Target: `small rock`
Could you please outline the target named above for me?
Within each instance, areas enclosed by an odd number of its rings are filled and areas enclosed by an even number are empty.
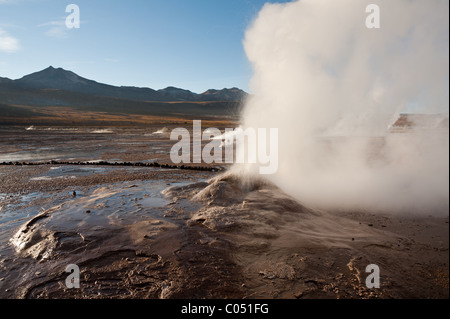
[[[4,281],[4,278],[0,278],[0,282]]]
[[[372,224],[368,224],[369,227],[373,227],[375,225]]]
[[[241,285],[244,289],[246,287],[245,283],[244,283]]]
[[[88,210],[87,209],[86,214],[90,214],[91,212],[92,211]]]
[[[38,271],[34,273],[36,274],[34,275],[38,276],[42,273],[39,271]]]
[[[356,238],[352,238],[352,241],[356,240],[354,239]]]
[[[135,253],[136,256],[141,257],[146,257],[147,255],[144,251],[138,250],[136,250]]]
[[[298,292],[294,294],[294,297],[297,299],[299,299],[304,296],[303,292]]]
[[[76,191],[72,191],[74,192],[72,193],[73,197],[76,197],[77,195]]]

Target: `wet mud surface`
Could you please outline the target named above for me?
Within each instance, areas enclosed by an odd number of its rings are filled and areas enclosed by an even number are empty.
[[[44,165],[36,167],[0,166],[0,298],[149,298],[156,299],[179,298],[333,298],[448,298],[449,285],[448,258],[448,217],[427,217],[397,216],[367,212],[330,212],[306,207],[264,180],[243,180],[229,172],[204,172],[137,167],[65,166]],[[380,289],[366,288],[366,266],[376,264],[380,269]],[[68,289],[66,266],[76,264],[80,270],[80,289]],[[133,154],[134,146],[125,154]]]
[[[360,213],[345,216],[307,209],[272,185],[257,180],[251,185],[242,185],[236,176],[224,174],[203,181],[155,180],[125,182],[82,188],[75,197],[69,192],[49,201],[42,197],[40,203],[31,201],[28,208],[45,207],[60,203],[33,216],[24,216],[11,222],[2,220],[0,271],[0,297],[5,298],[444,298],[448,297],[448,230],[448,218],[430,218],[426,220],[386,217]],[[378,264],[381,272],[381,289],[367,289],[365,267],[370,264]],[[80,289],[67,289],[65,281],[69,274],[64,271],[71,263],[80,267]]]

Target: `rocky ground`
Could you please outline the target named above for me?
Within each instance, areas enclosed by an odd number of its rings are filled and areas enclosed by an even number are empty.
[[[310,209],[286,195],[273,185],[257,180],[243,184],[237,176],[227,173],[216,176],[205,172],[200,182],[197,176],[165,176],[164,180],[147,178],[117,182],[115,172],[110,183],[65,188],[56,195],[29,203],[29,207],[44,207],[38,215],[11,224],[3,223],[0,263],[0,297],[5,298],[448,298],[448,218],[412,218],[376,215],[360,212],[336,214]],[[77,264],[81,270],[80,289],[67,289],[65,282],[68,275],[65,270],[69,264]],[[368,273],[364,270],[371,263],[380,267],[380,289],[367,289],[365,282]],[[71,189],[78,189],[78,194],[74,197]]]
[[[360,211],[332,212],[307,207],[264,180],[240,178],[231,172],[197,171],[148,167],[118,167],[58,165],[24,166],[0,166],[0,298],[246,298],[299,298],[449,298],[448,217],[398,215]],[[91,151],[103,146],[94,159],[146,161],[158,156],[158,161],[166,161],[170,144],[165,140],[152,134],[155,128],[145,134],[125,132],[113,135],[63,135],[56,137],[47,133],[19,136],[5,134],[3,153],[23,155],[39,141],[48,148],[56,145],[59,150],[68,144],[76,151],[58,152],[74,160],[87,160]],[[366,285],[366,266],[376,264],[380,270],[380,289],[369,289]],[[80,270],[80,289],[68,289],[66,266],[76,264]],[[157,146],[152,152],[145,148],[144,141]],[[45,158],[42,148],[30,152]]]

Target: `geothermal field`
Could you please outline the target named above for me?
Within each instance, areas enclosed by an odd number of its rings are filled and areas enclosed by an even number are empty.
[[[443,211],[431,210],[397,213],[365,209],[324,209],[306,205],[264,178],[242,176],[228,165],[212,165],[192,166],[188,169],[160,167],[170,163],[169,153],[173,142],[169,138],[170,126],[153,125],[148,127],[110,127],[106,128],[84,127],[3,127],[1,162],[12,160],[14,165],[1,165],[0,258],[0,297],[5,298],[304,298],[448,298],[448,218]],[[75,264],[80,267],[80,289],[68,289],[66,285],[66,265]],[[366,266],[376,264],[380,269],[380,289],[366,288]],[[156,162],[158,166],[144,166]]]
[[[91,31],[108,29],[85,11],[90,22],[66,31],[61,21],[40,24],[38,28],[66,44],[41,46],[64,51],[70,41],[86,40],[93,56],[70,56],[75,61],[57,60],[53,52],[33,55],[29,61],[55,59],[66,68],[50,67],[14,80],[0,76],[0,299],[449,299],[449,97],[448,0],[378,0],[369,6],[358,0],[327,1],[323,0],[271,1],[264,5],[256,0],[239,3],[239,8],[184,7],[177,11],[146,0],[146,10],[133,8],[133,21],[114,23],[134,31],[117,30],[88,41]],[[238,88],[194,92],[170,86],[159,90],[144,87],[116,86],[93,81],[66,70],[69,66],[104,79],[119,82],[120,76],[145,83],[160,83],[173,75],[175,83],[190,85],[233,83],[244,76],[228,64],[228,58],[248,62],[249,76],[248,93]],[[0,54],[19,54],[20,46],[3,22],[0,26]],[[97,51],[112,35],[126,39],[114,41],[115,48]],[[253,15],[231,23],[245,6]],[[130,8],[107,4],[112,15]],[[188,23],[176,25],[185,15],[190,15]],[[224,21],[216,13],[233,14]],[[142,15],[159,12],[153,20]],[[10,65],[0,61],[0,72]],[[0,7],[8,6],[10,1],[0,1]],[[257,10],[247,6],[259,2]],[[207,21],[208,26],[192,26]],[[220,6],[217,0],[207,5]]]

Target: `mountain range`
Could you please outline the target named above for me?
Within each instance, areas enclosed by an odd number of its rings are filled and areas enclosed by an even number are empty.
[[[44,70],[27,75],[17,80],[11,80],[7,78],[0,78],[0,85],[14,86],[24,89],[54,89],[87,94],[143,101],[241,101],[247,94],[242,90],[236,88],[217,90],[212,89],[200,94],[194,93],[190,91],[174,87],[169,87],[160,90],[156,90],[149,88],[145,88],[122,86],[115,86],[99,83],[95,81],[84,78],[70,71],[50,66]]]
[[[199,94],[176,87],[169,87],[159,90],[137,87],[108,85],[84,78],[70,71],[50,66],[44,70],[30,74],[16,80],[0,77],[0,123],[7,124],[19,122],[23,122],[27,119],[45,116],[54,118],[58,115],[52,113],[56,109],[73,112],[89,112],[119,115],[138,115],[180,117],[211,117],[236,116],[239,112],[247,93],[237,88],[217,90],[211,89]]]

